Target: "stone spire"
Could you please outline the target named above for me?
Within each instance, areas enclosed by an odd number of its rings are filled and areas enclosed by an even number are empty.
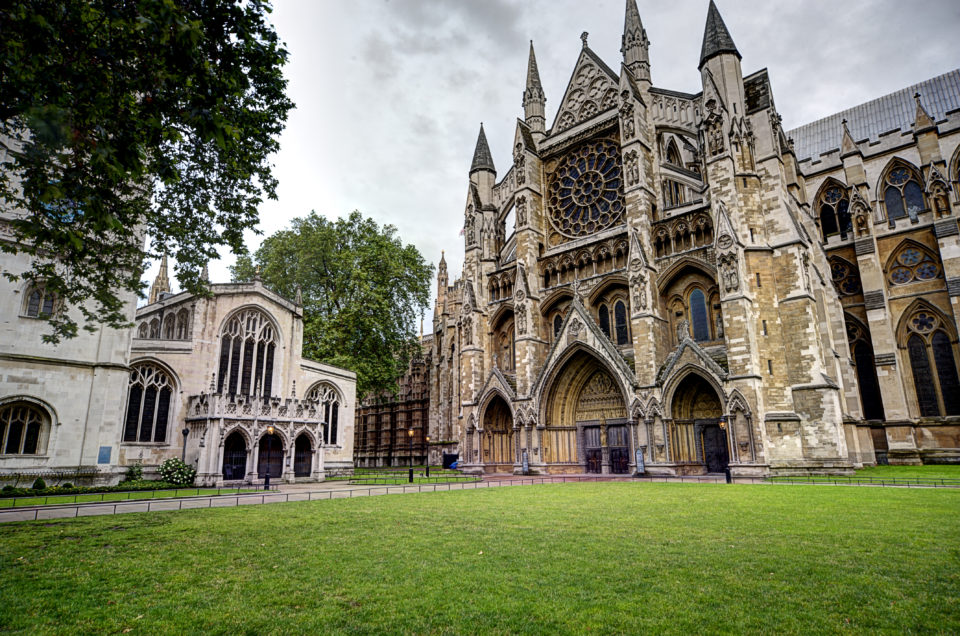
[[[699,68],[702,68],[709,59],[722,53],[731,53],[736,55],[738,60],[742,58],[713,0],[710,1],[704,33]]]
[[[621,50],[623,57],[624,64],[633,75],[635,80],[650,83],[649,42],[646,32],[642,24],[635,0],[626,0],[626,8],[625,19]]]
[[[447,265],[445,259],[445,251],[442,251],[441,258],[438,265],[437,281],[438,289],[438,298],[445,298],[448,284],[448,274]]]
[[[471,174],[476,171],[488,171],[497,173],[495,168],[482,123],[481,124],[480,130],[470,171]]]
[[[168,275],[168,262],[167,255],[163,254],[159,271],[150,290],[148,302],[152,304],[160,300],[161,294],[170,292],[171,290]]]
[[[923,106],[921,102],[921,96],[918,91],[914,96],[916,103],[916,112],[914,128],[914,132],[920,132],[935,126],[935,123],[933,119]]]
[[[532,40],[531,39],[529,52],[526,82],[522,103],[525,115],[525,122],[529,125],[532,132],[542,134],[545,130],[545,97],[539,74]]]
[[[209,284],[210,280],[209,275],[208,263],[205,263],[202,270],[201,275],[201,279]]]

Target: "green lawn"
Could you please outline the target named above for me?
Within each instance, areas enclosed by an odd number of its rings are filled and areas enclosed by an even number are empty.
[[[870,480],[877,481],[884,480],[911,481],[921,483],[939,481],[960,483],[960,465],[888,466],[867,467],[857,470],[855,476],[847,477],[815,476],[809,477],[776,477],[775,480],[792,480],[843,481]]]
[[[400,485],[410,483],[407,476],[382,475],[376,476],[363,475],[355,477],[349,480],[349,484],[366,485]],[[421,473],[415,473],[413,484],[457,483],[472,482],[480,481],[479,477],[459,475],[445,475],[435,476],[431,471],[431,477],[426,477]]]
[[[220,495],[232,495],[259,491],[248,488],[192,488],[170,489],[150,491],[111,492],[70,495],[52,495],[33,497],[26,496],[14,498],[0,499],[0,509],[44,505],[60,505],[78,503],[128,501],[177,497]]]
[[[537,485],[167,513],[139,514],[0,526],[0,629],[33,633],[279,633],[445,634],[580,633],[959,633],[960,624],[960,491],[804,486],[665,484],[618,482]]]

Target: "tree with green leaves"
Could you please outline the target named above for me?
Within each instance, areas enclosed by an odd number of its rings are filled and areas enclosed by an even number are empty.
[[[203,292],[202,268],[225,245],[237,253],[243,250],[243,232],[258,224],[258,207],[264,197],[276,198],[276,181],[270,172],[269,155],[279,149],[278,138],[291,106],[282,69],[288,55],[268,19],[270,5],[262,0],[5,0],[0,6],[0,207],[9,240],[1,241],[3,251],[30,255],[30,266],[23,271],[3,270],[9,280],[24,278],[42,284],[68,307],[79,308],[90,331],[100,322],[117,328],[128,325],[126,298],[142,290],[141,275],[144,261],[166,252],[175,257],[177,276],[185,290]],[[47,317],[53,327],[47,341],[76,336],[78,325],[65,310]]]
[[[433,266],[426,262],[414,245],[403,245],[393,225],[381,226],[355,211],[348,217],[331,221],[313,212],[304,218],[294,219],[290,228],[280,231],[265,239],[253,256],[241,256],[232,270],[233,281],[252,280],[258,268],[263,284],[291,299],[301,291],[304,317],[304,356],[351,369],[357,373],[359,397],[370,393],[393,392],[417,348],[417,320],[428,306]]]

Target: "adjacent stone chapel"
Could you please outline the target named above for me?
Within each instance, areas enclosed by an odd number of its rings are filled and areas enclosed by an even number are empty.
[[[960,199],[960,71],[954,71],[788,132],[783,129],[766,69],[742,74],[740,53],[714,2],[709,3],[698,68],[703,89],[694,95],[655,86],[648,56],[649,43],[635,0],[627,0],[620,63],[615,71],[590,48],[587,34],[550,127],[532,42],[523,97],[524,117],[516,123],[511,162],[499,178],[482,125],[470,169],[464,211],[464,267],[451,285],[444,259],[440,261],[431,355],[431,438],[456,441],[464,468],[477,472],[700,474],[728,469],[736,475],[843,473],[867,463],[960,462],[960,384],[957,370],[960,303]]]

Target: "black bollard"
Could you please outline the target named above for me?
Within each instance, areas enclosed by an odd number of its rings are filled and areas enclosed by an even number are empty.
[[[428,479],[430,475],[429,467],[429,463],[427,463],[426,466],[426,471],[425,475]]]
[[[409,470],[409,474],[408,479],[409,483],[413,483],[414,481],[414,471],[412,467]]]
[[[270,475],[268,470],[265,475],[264,482],[264,491],[269,490],[270,482]]]
[[[732,476],[729,467],[728,467],[724,469],[725,475],[725,479],[727,484],[731,484],[732,482]]]

